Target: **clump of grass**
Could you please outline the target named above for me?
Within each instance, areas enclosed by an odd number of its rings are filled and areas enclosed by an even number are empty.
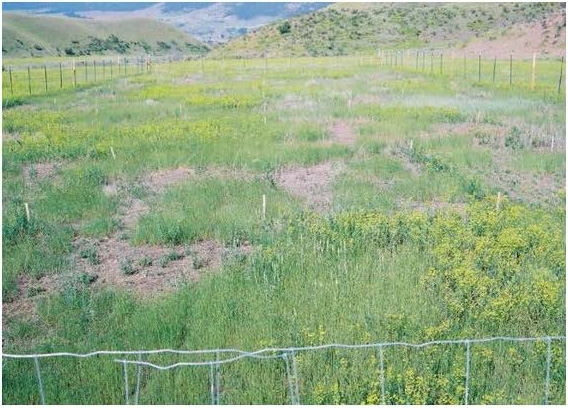
[[[96,246],[91,245],[87,247],[80,250],[79,254],[80,254],[81,258],[86,259],[93,265],[97,265],[100,264],[100,258],[95,247]]]
[[[27,297],[30,298],[34,297],[44,292],[45,292],[45,288],[41,287],[31,286],[33,287],[29,287],[27,291]]]
[[[178,254],[177,252],[172,250],[168,255],[163,256],[159,259],[159,263],[162,268],[166,267],[167,266],[169,262],[177,260],[183,258],[183,254]]]
[[[97,281],[99,275],[93,274],[84,273],[84,274],[79,275],[77,279],[78,282],[85,285],[89,285]]]
[[[194,255],[192,262],[193,268],[197,270],[202,268],[205,264],[205,263],[204,259],[200,256],[198,255]]]
[[[120,261],[120,268],[121,272],[125,275],[132,275],[136,273],[137,271],[134,267],[132,262],[133,261],[127,258],[122,258]]]
[[[153,259],[145,256],[139,260],[139,265],[142,267],[147,267],[152,265],[153,263]]]

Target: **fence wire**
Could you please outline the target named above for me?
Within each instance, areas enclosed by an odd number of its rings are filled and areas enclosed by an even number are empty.
[[[380,372],[381,404],[386,405],[384,349],[388,347],[408,347],[418,349],[436,345],[465,345],[465,363],[464,404],[469,405],[471,368],[471,345],[495,342],[529,342],[546,341],[546,371],[544,375],[544,404],[548,404],[550,396],[551,346],[552,341],[566,341],[566,336],[520,337],[500,336],[476,339],[436,340],[420,343],[398,342],[384,342],[368,344],[342,344],[336,343],[313,346],[274,348],[266,348],[254,351],[246,351],[232,348],[205,350],[181,350],[169,349],[126,351],[103,350],[85,353],[62,352],[39,354],[17,354],[3,353],[2,357],[6,359],[34,359],[35,373],[41,405],[46,403],[43,383],[40,366],[40,359],[58,357],[88,358],[105,355],[112,356],[135,356],[136,360],[118,358],[113,361],[122,365],[124,385],[124,400],[126,405],[130,404],[130,396],[128,374],[128,366],[133,365],[137,366],[136,383],[134,390],[134,404],[138,404],[140,392],[141,372],[142,367],[148,367],[159,371],[170,370],[181,367],[194,366],[209,366],[209,389],[211,405],[219,405],[221,383],[220,366],[248,358],[260,360],[282,359],[285,369],[288,394],[290,405],[300,405],[300,383],[296,355],[300,353],[336,349],[353,350],[376,349]],[[180,362],[169,365],[158,365],[142,359],[157,354],[181,355],[195,355],[212,356],[202,361]],[[220,359],[221,353],[234,355],[224,359]]]

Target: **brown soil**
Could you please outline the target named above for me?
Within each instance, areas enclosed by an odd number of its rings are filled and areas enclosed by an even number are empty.
[[[55,174],[61,165],[60,163],[48,162],[44,163],[36,163],[32,165],[26,165],[24,168],[24,176],[27,183],[30,183],[34,179],[42,179],[47,178]]]
[[[538,55],[549,55],[560,56],[564,54],[566,45],[566,37],[565,16],[558,14],[546,20],[545,25],[541,22],[536,22],[528,24],[519,24],[509,29],[505,36],[491,40],[481,40],[470,43],[463,49],[458,52],[476,55],[480,53],[486,57],[506,58],[512,53],[515,58],[531,58],[534,52]],[[564,24],[557,37],[556,35],[556,26]]]
[[[335,121],[330,126],[330,130],[333,136],[333,141],[340,144],[349,145],[353,145],[356,141],[357,135],[353,128],[352,122],[344,121]]]
[[[309,167],[286,167],[277,172],[275,179],[279,185],[293,194],[303,198],[311,209],[321,212],[325,212],[331,210],[332,198],[332,183],[334,178],[343,171],[345,165],[340,162],[327,162]]]
[[[79,276],[90,276],[96,279],[92,284],[93,287],[117,287],[131,291],[140,296],[155,296],[168,292],[185,283],[196,282],[203,271],[210,271],[218,268],[224,255],[250,254],[252,247],[246,243],[236,248],[226,248],[216,241],[208,240],[185,246],[133,245],[121,237],[134,229],[140,217],[149,211],[149,206],[142,200],[129,196],[123,207],[119,220],[124,229],[110,237],[98,240],[77,237],[74,243],[76,249],[72,276],[62,274],[45,276],[37,280],[24,277],[19,280],[19,293],[12,302],[3,303],[3,316],[10,318],[18,316],[35,318],[35,301],[61,289],[66,282],[77,284]],[[256,176],[252,173],[220,168],[210,168],[200,171],[184,167],[174,169],[162,170],[150,173],[141,181],[151,193],[161,193],[166,187],[198,175],[251,178]],[[114,195],[127,190],[123,180],[109,182],[104,188],[105,194]],[[93,247],[99,258],[96,265],[80,257],[81,250]],[[47,176],[55,171],[56,166],[52,164],[36,165],[38,176]],[[120,262],[128,262],[132,269],[132,274],[126,275]],[[42,291],[35,297],[28,297],[28,288],[38,288]],[[175,251],[178,259],[165,261],[166,257]]]

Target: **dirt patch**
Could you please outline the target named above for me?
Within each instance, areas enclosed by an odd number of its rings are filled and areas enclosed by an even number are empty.
[[[199,177],[208,177],[229,178],[245,180],[251,180],[255,177],[254,173],[244,170],[219,167],[195,168],[183,166],[171,169],[164,169],[149,173],[143,178],[142,183],[150,192],[159,193],[168,187],[189,179],[195,179]]]
[[[52,176],[57,173],[62,164],[59,163],[47,162],[45,163],[35,163],[31,165],[26,165],[24,168],[24,176],[27,183],[30,183],[33,179],[39,180],[47,178]]]
[[[477,55],[480,53],[486,57],[491,57],[495,56],[502,58],[512,52],[514,53],[514,58],[531,58],[533,53],[559,56],[563,55],[566,45],[566,38],[565,15],[559,14],[545,20],[528,24],[517,24],[508,30],[504,36],[491,40],[488,39],[476,41],[467,45],[461,52]],[[561,26],[560,30],[556,29]]]
[[[340,162],[326,162],[309,167],[287,167],[282,169],[276,173],[275,178],[276,182],[282,187],[297,196],[302,197],[311,209],[321,212],[330,211],[333,197],[332,190],[332,183],[335,177],[343,171],[346,166]]]
[[[332,135],[333,141],[340,144],[349,145],[353,145],[357,139],[357,135],[353,128],[353,123],[346,121],[335,121],[330,126],[330,131]]]
[[[219,267],[222,257],[230,251],[215,241],[205,241],[187,246],[177,246],[167,247],[156,245],[147,245],[133,246],[127,241],[114,237],[93,242],[88,240],[77,240],[76,245],[80,254],[87,250],[97,254],[90,257],[82,258],[78,256],[75,263],[79,274],[87,275],[96,280],[92,283],[92,287],[118,287],[127,289],[144,296],[152,296],[170,291],[186,283],[196,282],[204,271],[215,269]],[[232,254],[250,254],[251,246],[245,245],[234,249]]]

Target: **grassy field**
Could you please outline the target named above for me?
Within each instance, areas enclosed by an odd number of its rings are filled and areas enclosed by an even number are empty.
[[[493,83],[493,61],[483,61],[481,79],[477,59],[457,60],[428,58],[417,68],[411,56],[396,67],[370,57],[209,60],[155,65],[151,72],[74,85],[68,69],[64,88],[60,90],[58,73],[49,77],[48,92],[41,88],[29,95],[25,75],[11,94],[3,72],[3,296],[4,352],[238,348],[245,349],[328,344],[492,337],[565,335],[565,91],[558,92],[559,60],[539,60],[535,87],[531,89],[531,61],[514,61],[513,86],[509,84],[509,61],[498,60]],[[380,371],[375,351],[333,351],[296,356],[302,404],[379,403],[459,404],[464,401],[464,346],[447,345],[418,350],[390,349],[385,352],[386,395],[381,394]],[[546,342],[522,344],[498,343],[472,346],[469,403],[543,403],[546,362]],[[108,357],[84,359],[49,358],[41,361],[47,403],[124,403],[123,367]],[[242,361],[221,367],[221,403],[289,403],[285,369],[281,360]],[[143,370],[139,403],[209,403],[209,367],[187,367],[169,371]],[[39,403],[33,361],[3,360],[3,403]],[[554,340],[551,351],[550,403],[565,404],[565,343]],[[191,356],[151,356],[148,361],[163,364],[192,360]],[[134,393],[135,367],[129,368],[129,390]]]

